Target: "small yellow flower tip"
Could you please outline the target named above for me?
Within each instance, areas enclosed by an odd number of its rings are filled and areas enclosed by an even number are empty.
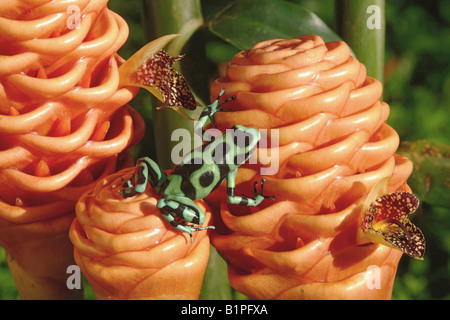
[[[414,213],[417,209],[419,205],[419,200],[411,193],[400,191],[387,194],[387,193],[380,195],[373,201],[370,197],[379,192],[387,189],[387,180],[382,180],[380,185],[373,187],[376,188],[375,192],[369,195],[363,208],[363,213],[361,229],[364,238],[368,239],[399,250],[413,258],[422,260],[425,249],[425,239],[423,234],[409,219],[409,215]],[[372,201],[368,206],[367,201]]]
[[[172,108],[184,116],[186,115],[180,109],[194,110],[197,105],[196,101],[184,77],[175,70],[173,64],[183,58],[183,56],[173,57],[166,52],[162,50],[168,43],[178,36],[178,33],[161,37],[149,43],[138,51],[123,64],[119,67],[120,83],[121,86],[136,86],[141,87],[149,91],[159,100],[164,104],[157,109],[168,107]]]

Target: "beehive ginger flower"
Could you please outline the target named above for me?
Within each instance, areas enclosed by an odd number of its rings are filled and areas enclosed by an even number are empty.
[[[193,233],[193,244],[187,234],[176,230],[164,219],[156,205],[160,196],[149,187],[144,193],[126,199],[121,196],[120,192],[124,179],[130,178],[134,173],[135,167],[124,169],[100,181],[94,189],[85,193],[77,204],[76,210],[77,216],[70,229],[70,236],[75,248],[75,259],[91,286],[98,299],[198,299],[209,255],[210,242],[206,231]],[[201,201],[197,203],[206,214],[204,225],[211,223],[211,214],[208,207]]]
[[[128,37],[128,26],[120,16],[108,9],[106,0],[38,1],[8,1],[1,4],[0,12],[0,243],[8,252],[9,264],[21,297],[25,299],[63,299],[71,297],[77,291],[69,291],[66,285],[67,267],[74,263],[71,243],[67,234],[70,224],[74,217],[75,204],[81,194],[94,185],[96,181],[129,164],[131,157],[126,150],[142,137],[144,127],[142,117],[127,104],[137,93],[137,88],[120,86],[119,67],[124,61],[116,53]]]
[[[380,82],[366,75],[366,69],[355,57],[351,56],[349,47],[343,42],[324,42],[320,37],[312,35],[289,39],[273,39],[256,44],[253,48],[237,53],[227,67],[226,75],[214,81],[211,87],[212,98],[225,89],[224,99],[234,95],[236,99],[228,103],[227,108],[233,111],[218,113],[215,118],[217,126],[223,131],[237,124],[267,130],[267,141],[275,135],[275,140],[257,149],[255,153],[257,161],[240,167],[236,180],[236,193],[251,194],[253,181],[266,178],[264,193],[275,196],[275,204],[267,200],[257,208],[249,209],[226,204],[226,190],[222,189],[208,198],[208,204],[220,213],[211,242],[228,263],[230,282],[235,289],[254,299],[387,299],[391,297],[393,282],[401,252],[366,238],[363,242],[358,235],[362,227],[361,211],[368,194],[381,179],[389,178],[385,193],[401,191],[411,192],[406,181],[412,170],[412,164],[407,158],[395,155],[399,142],[398,134],[386,123],[389,113],[389,105],[381,101],[382,87]],[[367,284],[374,266],[379,270],[379,289]],[[270,158],[277,160],[277,171],[270,175],[263,175],[261,169],[268,166]]]
[[[115,53],[127,38],[128,28],[124,20],[106,7],[107,1],[72,1],[80,10],[79,28],[68,29],[65,21],[71,16],[66,10],[68,5],[57,1],[52,2],[42,1],[27,5],[8,2],[2,10],[5,16],[1,18],[1,34],[0,43],[4,44],[0,62],[0,108],[1,116],[0,129],[1,141],[0,166],[1,176],[0,187],[2,200],[13,204],[17,197],[25,204],[42,199],[42,193],[54,192],[68,186],[80,186],[94,181],[118,154],[141,138],[143,130],[141,117],[127,105],[137,91],[132,88],[119,87],[119,67],[124,61]],[[55,192],[56,198],[76,200],[77,193]],[[109,173],[114,170],[112,164]]]

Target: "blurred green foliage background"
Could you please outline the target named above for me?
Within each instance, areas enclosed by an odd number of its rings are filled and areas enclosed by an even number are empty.
[[[391,112],[388,122],[399,134],[402,141],[411,141],[422,139],[450,145],[450,0],[398,0],[386,2],[386,49],[384,91],[384,100],[391,106]],[[393,299],[450,299],[450,263],[449,259],[450,247],[450,210],[423,204],[413,219],[414,223],[422,229],[427,241],[427,248],[424,261],[417,261],[404,256],[401,261],[394,286]],[[109,0],[109,8],[118,13],[127,20],[130,30],[129,39],[119,52],[125,58],[130,57],[132,53],[146,43],[141,17],[142,9],[140,0],[125,1],[117,0]],[[142,90],[130,104],[142,114],[147,124],[147,134],[142,143],[133,149],[135,156],[146,155],[153,156],[155,151],[151,142],[157,135],[153,136],[152,125],[152,111],[149,107],[149,95]],[[206,48],[211,77],[217,74],[217,65],[231,59],[237,50],[209,33],[206,33]],[[334,0],[292,0],[314,12],[332,28],[336,28]],[[5,261],[4,252],[0,248],[0,299],[19,299]],[[202,0],[202,10],[206,21],[232,1],[226,0]],[[93,293],[87,288],[86,298],[93,298]]]

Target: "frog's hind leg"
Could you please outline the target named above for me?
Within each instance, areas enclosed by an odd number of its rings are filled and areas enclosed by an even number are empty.
[[[173,199],[160,199],[157,204],[157,207],[166,221],[174,228],[178,230],[189,234],[192,244],[193,240],[192,232],[208,229],[214,229],[214,226],[210,226],[200,227],[204,220],[204,213],[190,198],[181,197],[177,200]],[[191,225],[186,224],[191,222]]]
[[[131,197],[137,194],[143,193],[147,187],[148,182],[154,189],[158,189],[161,184],[167,177],[164,171],[151,159],[147,157],[144,157],[137,160],[135,173],[133,177],[128,180],[124,181],[124,182],[120,191],[121,194],[124,198]]]

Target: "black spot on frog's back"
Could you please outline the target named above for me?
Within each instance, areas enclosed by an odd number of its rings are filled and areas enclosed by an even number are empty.
[[[181,190],[185,196],[191,199],[195,199],[196,197],[196,189],[194,185],[192,184],[190,179],[192,172],[193,172],[201,168],[202,168],[202,164],[192,163],[188,164],[184,164],[176,167],[172,173],[170,174],[173,175],[179,175],[181,178],[181,184],[180,186]]]
[[[200,185],[204,188],[209,187],[214,180],[214,174],[213,172],[208,170],[208,171],[203,172],[200,177],[199,180]]]

